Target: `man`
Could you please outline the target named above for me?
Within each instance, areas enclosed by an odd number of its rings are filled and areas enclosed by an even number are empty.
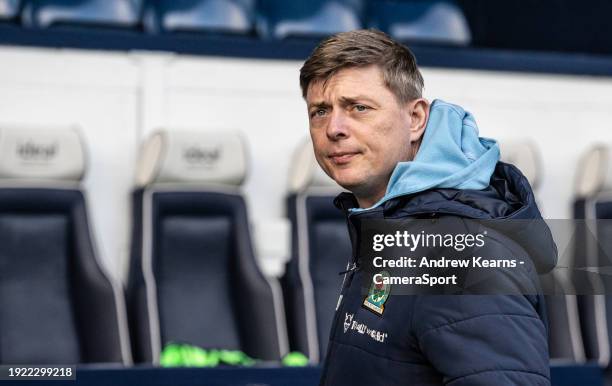
[[[515,295],[433,295],[389,296],[389,291],[379,285],[364,296],[361,290],[363,272],[360,268],[361,225],[368,219],[440,218],[465,223],[464,219],[541,219],[528,182],[515,167],[499,162],[499,149],[495,141],[478,137],[478,130],[472,116],[460,107],[436,100],[431,105],[422,97],[423,79],[409,50],[379,31],[361,30],[334,35],[319,44],[300,70],[300,83],[308,109],[310,132],[317,161],[325,172],[340,185],[351,192],[340,194],[334,203],[347,214],[353,249],[352,268],[346,273],[333,324],[320,385],[453,385],[550,385],[547,329],[542,296],[537,294]],[[497,256],[523,251],[531,257],[516,272],[536,287],[535,270],[545,272],[553,268],[557,250],[546,227],[534,241],[532,232],[519,232],[514,239],[500,237],[488,243]]]

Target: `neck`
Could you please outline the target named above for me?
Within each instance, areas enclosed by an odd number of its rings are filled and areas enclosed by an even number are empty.
[[[356,198],[360,208],[369,208],[371,207],[379,201],[384,195],[385,191],[383,191],[378,194],[365,196],[361,196],[356,194],[355,195]]]

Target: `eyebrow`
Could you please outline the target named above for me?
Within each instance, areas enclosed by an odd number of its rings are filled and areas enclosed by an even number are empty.
[[[345,104],[352,104],[357,102],[358,101],[368,101],[368,102],[376,104],[376,102],[370,98],[364,95],[356,95],[358,96],[348,97],[341,97],[341,101]]]
[[[342,104],[352,104],[356,103],[361,100],[362,101],[367,101],[373,104],[376,104],[376,102],[370,98],[364,95],[351,96],[353,97],[344,96],[340,98]],[[315,107],[318,108],[326,108],[331,107],[331,104],[323,101],[318,102],[314,102],[307,105],[309,110]]]
[[[317,108],[327,108],[332,106],[329,103],[322,101],[318,102],[310,103],[309,102],[308,107],[309,110],[316,107]]]

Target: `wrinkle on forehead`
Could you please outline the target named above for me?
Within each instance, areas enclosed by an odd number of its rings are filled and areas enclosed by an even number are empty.
[[[329,98],[329,94],[330,90],[335,90],[335,85],[341,82],[342,86],[349,85],[355,85],[352,95],[358,95],[363,93],[364,80],[371,79],[371,74],[367,75],[363,72],[372,69],[377,69],[373,72],[376,74],[376,81],[377,85],[387,88],[384,82],[381,69],[376,65],[368,65],[370,66],[358,67],[351,67],[343,68],[325,78],[319,78],[312,81],[309,86],[307,92],[307,98],[312,95],[313,90],[319,89],[320,95],[325,99]]]
[[[390,102],[398,106],[403,110],[406,106],[400,102],[399,98],[389,89],[385,82],[382,71],[377,65],[362,67],[351,67],[343,69],[327,79],[320,78],[312,82],[309,86],[306,98],[307,108],[311,108],[315,106],[328,107],[333,105],[337,102],[346,104],[350,101],[369,101],[378,107],[390,106]]]

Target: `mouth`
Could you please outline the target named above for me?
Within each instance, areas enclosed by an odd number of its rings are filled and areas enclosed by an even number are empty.
[[[332,153],[328,155],[328,157],[333,163],[337,165],[341,165],[349,163],[353,158],[360,154],[359,152],[335,152],[337,153]]]

